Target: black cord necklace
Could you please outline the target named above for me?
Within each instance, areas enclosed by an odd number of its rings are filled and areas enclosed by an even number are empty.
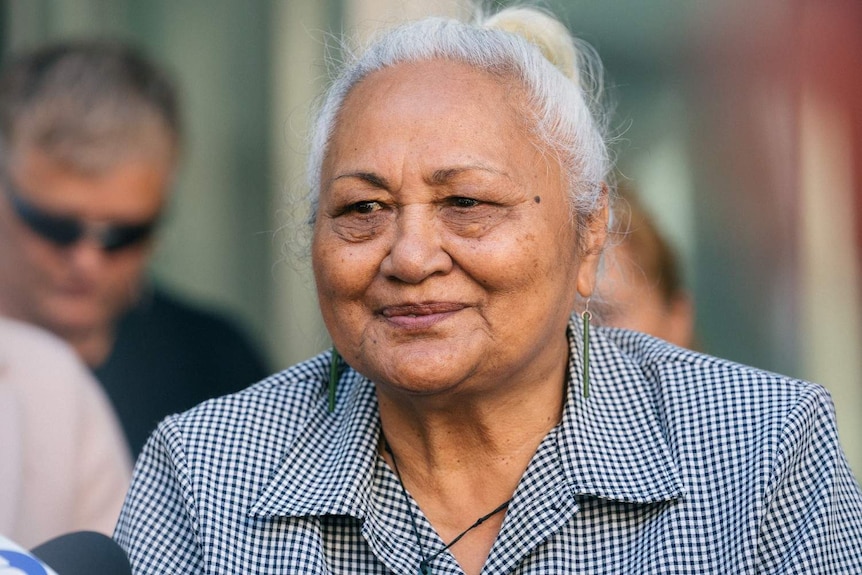
[[[412,510],[409,497],[401,477],[396,458],[387,441],[384,440],[384,448],[389,455],[393,463],[394,470],[403,494],[411,520],[412,528],[418,544],[421,558],[418,568],[419,575],[431,575],[432,573],[430,566],[431,562],[458,542],[468,533],[479,526],[493,516],[499,513],[508,507],[512,500],[511,498],[504,502],[489,513],[479,518],[470,526],[458,535],[449,543],[439,550],[430,555],[426,555],[418,530],[415,517]]]

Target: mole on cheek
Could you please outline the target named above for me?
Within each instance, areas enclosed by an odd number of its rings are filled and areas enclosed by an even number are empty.
[[[537,196],[534,197],[534,202],[538,204],[539,203],[541,202],[541,197],[537,195]]]

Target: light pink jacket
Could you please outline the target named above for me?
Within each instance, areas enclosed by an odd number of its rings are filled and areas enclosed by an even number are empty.
[[[98,384],[70,347],[53,336],[32,326],[0,317],[0,532],[24,547],[32,547],[60,534],[86,529],[111,535],[130,480],[131,458],[121,430],[109,402]]]

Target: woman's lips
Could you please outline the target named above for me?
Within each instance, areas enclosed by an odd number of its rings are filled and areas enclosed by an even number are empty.
[[[430,327],[467,307],[465,304],[453,302],[435,302],[431,303],[411,304],[402,304],[383,307],[379,313],[389,322],[399,327],[411,329],[424,329]]]

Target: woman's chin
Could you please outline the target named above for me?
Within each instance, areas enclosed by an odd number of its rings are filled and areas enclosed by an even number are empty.
[[[464,382],[460,380],[447,379],[439,377],[440,374],[423,374],[411,373],[406,377],[400,377],[399,373],[396,379],[389,378],[384,382],[374,382],[390,391],[390,395],[394,394],[407,396],[424,397],[439,396],[456,393]]]
[[[464,349],[459,349],[460,353],[454,353],[451,348],[436,353],[430,349],[416,350],[403,349],[397,350],[388,358],[378,357],[360,367],[359,371],[365,373],[375,384],[385,387],[391,391],[414,395],[432,395],[453,392],[468,384],[479,367],[478,356],[472,359],[473,354],[464,353]]]
[[[399,317],[397,322],[379,315],[362,327],[357,338],[337,341],[336,345],[350,365],[378,385],[387,388],[388,392],[419,396],[459,393],[482,385],[482,373],[492,373],[500,363],[500,353],[493,353],[498,347],[490,334],[487,320],[471,307],[450,312],[433,314],[432,321],[427,325],[418,320],[430,317],[414,318]]]

